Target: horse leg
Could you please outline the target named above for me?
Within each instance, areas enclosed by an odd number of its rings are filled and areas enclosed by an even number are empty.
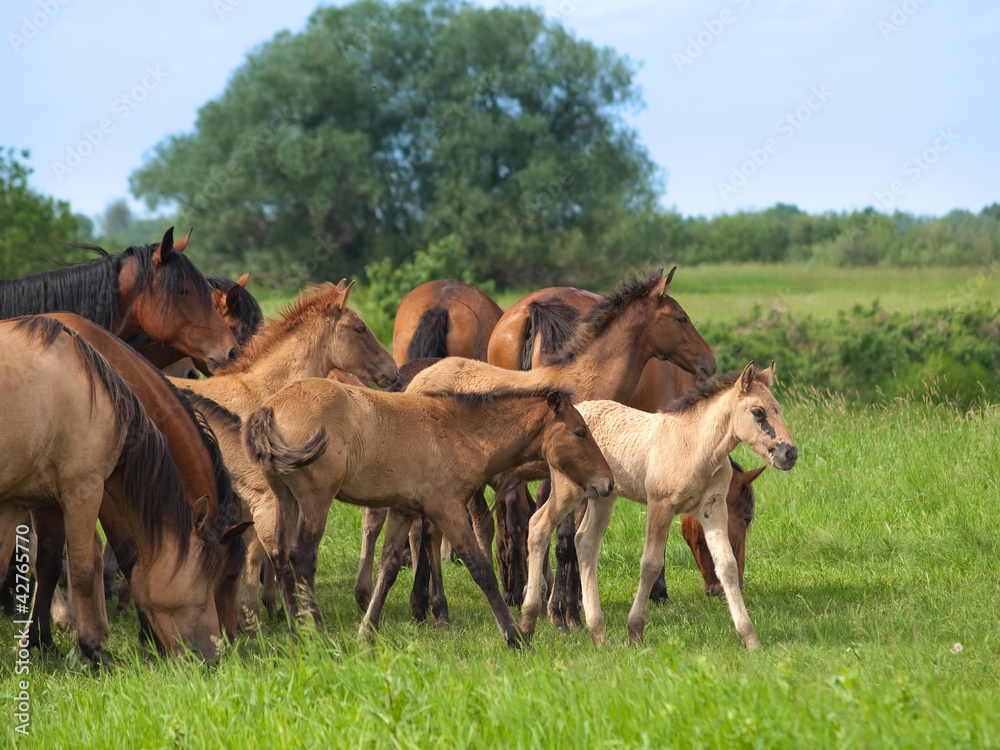
[[[259,597],[259,583],[263,564],[267,557],[263,543],[258,534],[256,524],[244,533],[247,550],[244,565],[243,576],[238,611],[238,629],[242,632],[258,630],[264,632],[265,628],[261,617]]]
[[[559,629],[564,630],[580,625],[579,608],[579,570],[574,539],[577,529],[577,521],[575,513],[566,515],[557,528],[555,549],[556,557],[556,567],[553,590],[549,600],[548,615],[551,622]]]
[[[109,599],[117,595],[118,589],[117,575],[119,570],[117,561],[111,544],[106,544],[104,550],[103,554],[105,598]]]
[[[543,600],[547,602],[554,588],[554,574],[551,565],[549,551],[550,545],[547,544],[543,562]],[[545,481],[539,486],[534,503],[530,497],[528,498],[531,508],[532,514],[546,502],[549,496],[551,489],[551,482]]]
[[[277,586],[285,605],[285,612],[290,632],[295,633],[299,614],[299,604],[294,571],[289,556],[293,541],[298,519],[298,505],[292,492],[279,477],[267,478],[273,492],[266,493],[261,502],[252,506],[256,529],[275,569]],[[255,581],[260,572],[254,570]]]
[[[453,502],[443,501],[425,505],[425,511],[439,530],[448,537],[471,576],[487,598],[495,617],[500,633],[510,648],[519,648],[524,638],[501,596],[493,568],[480,548],[466,513],[465,503],[456,497]]]
[[[598,585],[596,579],[596,568],[603,537],[609,524],[615,502],[615,497],[597,499],[589,501],[575,538],[581,579],[583,604],[586,617],[586,626],[596,646],[601,646],[607,642],[604,620],[600,605]]]
[[[645,620],[649,594],[663,564],[666,544],[669,532],[669,527],[674,514],[668,502],[652,500],[648,504],[646,537],[640,565],[640,579],[637,592],[628,616],[627,625],[630,641],[634,645],[642,642],[644,635]]]
[[[437,630],[449,630],[451,626],[448,605],[443,586],[442,556],[441,551],[444,537],[440,528],[435,524],[428,522],[429,540],[428,562],[429,566],[429,588],[428,592],[431,610]],[[492,553],[487,563],[492,571]],[[483,539],[479,539],[480,544]]]
[[[300,491],[295,494],[299,499],[299,522],[289,556],[290,562],[295,572],[297,584],[303,588],[302,597],[303,609],[311,615],[317,629],[323,631],[323,622],[319,609],[315,586],[315,577],[317,569],[319,546],[324,533],[330,508],[334,497],[322,487],[310,482],[310,493]]]
[[[718,596],[724,593],[723,587],[717,576],[715,567],[708,546],[704,530],[702,526],[697,519],[686,514],[682,520],[682,534],[692,553],[703,579],[703,588],[707,596]]]
[[[485,485],[481,485],[470,499],[468,505],[474,531],[481,548],[490,565],[493,566],[493,541],[495,533],[493,517],[484,495]]]
[[[405,547],[410,528],[417,515],[405,509],[393,508],[388,511],[382,554],[378,566],[377,579],[369,606],[363,618],[359,631],[359,640],[370,643],[374,641],[374,635],[378,628],[380,617],[388,592],[398,575],[402,560],[402,552]]]
[[[262,588],[261,597],[267,611],[269,619],[279,619],[282,615],[282,609],[277,599],[277,590],[275,569],[271,561],[266,554],[262,554],[260,573]]]
[[[518,481],[514,489],[513,502],[507,503],[507,529],[511,539],[511,551],[507,587],[514,605],[520,606],[523,602],[527,576],[528,542],[528,526],[533,510],[530,506],[530,498],[526,483]]]
[[[655,604],[668,604],[670,600],[666,587],[665,578],[665,563],[651,589],[650,597],[650,601]]]
[[[537,509],[529,521],[528,536],[528,550],[529,556],[528,579],[521,611],[521,629],[529,639],[534,632],[537,619],[542,609],[541,585],[543,555],[547,554],[549,544],[553,531],[571,512],[580,502],[582,494],[569,480],[560,474],[554,472],[556,480],[546,503]]]
[[[29,647],[40,648],[44,651],[54,653],[56,649],[52,637],[52,604],[61,571],[65,541],[65,533],[62,512],[58,506],[51,506],[37,509],[32,513],[32,523],[37,539],[35,562],[36,585],[29,627]]]
[[[429,608],[429,592],[431,564],[429,558],[431,552],[430,535],[430,522],[426,517],[418,516],[414,520],[408,533],[413,564],[413,585],[410,596],[411,615],[416,622],[424,622]]]
[[[736,630],[747,649],[754,650],[761,647],[743,600],[739,582],[738,568],[731,546],[728,533],[728,513],[724,497],[715,498],[709,510],[698,515],[698,519],[704,528],[706,541],[726,596],[727,602]]]
[[[86,483],[80,486],[66,489],[63,495],[63,515],[66,532],[66,544],[69,556],[69,582],[74,604],[78,646],[83,655],[105,669],[110,669],[113,663],[109,654],[103,649],[103,645],[110,633],[103,594],[97,585],[93,541],[103,489],[103,482],[98,487],[96,497],[88,497]]]
[[[363,514],[361,555],[354,590],[355,601],[364,613],[370,604],[373,586],[373,575],[375,548],[375,544],[385,522],[388,510],[384,508],[365,508]]]

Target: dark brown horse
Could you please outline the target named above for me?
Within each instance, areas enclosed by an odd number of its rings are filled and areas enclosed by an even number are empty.
[[[212,305],[211,290],[204,276],[184,254],[187,237],[174,245],[172,226],[165,234],[161,243],[129,248],[118,254],[107,254],[95,247],[103,256],[87,263],[65,267],[15,280],[0,280],[0,318],[51,312],[74,312],[127,341],[143,333],[155,341],[166,343],[193,359],[202,371],[209,373],[233,360],[239,351],[232,332]]]
[[[573,288],[553,288],[540,290],[515,303],[496,326],[487,351],[490,364],[512,370],[529,370],[542,366],[562,385],[574,388],[579,400],[606,399],[627,403],[635,392],[644,368],[651,359],[671,361],[700,378],[715,373],[715,357],[680,305],[666,293],[676,267],[664,278],[661,272],[643,281],[634,280],[622,286],[616,294],[606,297]],[[527,576],[526,552],[528,519],[533,509],[526,486],[505,477],[496,488],[497,548],[502,585],[513,603],[520,604]]]
[[[208,499],[207,523],[215,527],[222,541],[225,563],[215,587],[215,599],[220,624],[231,639],[236,636],[237,602],[246,549],[242,534],[253,522],[236,523],[231,481],[214,434],[203,418],[192,409],[185,394],[171,386],[159,372],[129,347],[103,329],[81,317],[67,313],[56,313],[45,316],[56,319],[83,338],[111,364],[145,409],[149,418],[166,440],[167,447],[181,477],[185,495],[193,507],[202,496]],[[124,518],[116,510],[109,497],[105,497],[101,510],[101,523],[110,546],[122,561],[121,570],[129,580],[135,557],[135,544]],[[46,618],[49,611],[43,596],[51,598],[55,583],[54,577],[43,580],[41,570],[58,577],[59,558],[44,561],[39,554],[39,618]],[[51,632],[39,631],[39,645],[52,646]],[[57,540],[48,543],[46,549],[61,550],[62,545]],[[48,622],[38,622],[39,629],[46,628]],[[37,530],[41,542],[44,530]]]

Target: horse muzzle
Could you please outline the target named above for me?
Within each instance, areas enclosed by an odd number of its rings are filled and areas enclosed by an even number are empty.
[[[797,449],[795,445],[787,442],[783,442],[770,449],[768,453],[771,464],[777,469],[787,471],[793,468],[797,461]]]

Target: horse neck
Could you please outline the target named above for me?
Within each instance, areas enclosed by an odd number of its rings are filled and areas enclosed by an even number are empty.
[[[209,521],[213,520],[218,512],[221,499],[219,494],[214,463],[199,427],[187,414],[184,407],[172,392],[163,395],[170,401],[157,401],[157,407],[151,410],[147,407],[147,412],[154,424],[163,434],[174,462],[180,474],[185,493],[189,501],[196,500],[207,495],[209,499]],[[164,415],[158,412],[162,409],[168,412]],[[166,408],[160,404],[170,404]]]
[[[692,459],[688,464],[693,472],[712,473],[725,461],[730,453],[743,442],[736,434],[733,424],[733,414],[736,407],[733,392],[727,392],[702,404],[696,405],[690,413],[690,422],[687,426],[687,432],[694,437],[690,441]],[[676,415],[666,414],[663,418],[669,418]]]
[[[541,447],[541,423],[538,399],[511,399],[477,406],[467,410],[457,426],[466,437],[477,444],[486,461],[486,476],[492,476],[539,458]]]
[[[127,341],[145,331],[134,313],[136,289],[136,283],[138,272],[138,260],[133,256],[127,256],[122,259],[119,269],[118,278],[118,323],[115,331],[111,331],[119,338]]]
[[[301,379],[326,376],[333,365],[328,362],[329,358],[321,351],[325,343],[324,336],[298,336],[292,335],[285,338],[273,346],[246,370],[237,374],[254,395],[262,399],[271,397],[289,383]]]
[[[107,514],[107,505],[109,498],[113,506],[109,519],[114,521],[117,527],[115,534],[122,543],[133,546],[137,558],[150,559],[153,546],[144,529],[138,510],[124,493],[123,469],[119,465],[105,481],[104,488],[106,494],[102,502],[101,515]],[[168,527],[162,530],[165,535],[171,533]],[[128,536],[124,533],[127,528]]]
[[[642,334],[648,318],[646,312],[648,305],[644,302],[632,304],[620,314],[595,338],[566,364],[554,366],[559,372],[557,382],[573,390],[577,401],[608,399],[627,404],[639,383],[644,366],[651,356]]]

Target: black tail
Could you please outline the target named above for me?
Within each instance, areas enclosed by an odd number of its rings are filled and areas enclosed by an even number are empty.
[[[303,445],[291,447],[286,444],[277,431],[273,408],[265,407],[253,412],[246,421],[242,431],[244,446],[249,458],[259,465],[271,467],[279,473],[288,473],[294,470],[308,465],[321,457],[326,450],[328,441],[325,427],[321,426],[314,436]]]
[[[520,365],[522,370],[531,370],[535,340],[538,335],[541,339],[540,353],[543,365],[551,356],[558,354],[575,332],[579,312],[569,305],[558,301],[546,301],[544,302],[531,302],[528,306],[528,319],[522,348]]]
[[[447,345],[447,336],[450,322],[448,310],[440,305],[428,309],[421,315],[416,330],[408,345],[406,357],[407,361],[423,358],[434,357],[440,358],[448,356]]]

